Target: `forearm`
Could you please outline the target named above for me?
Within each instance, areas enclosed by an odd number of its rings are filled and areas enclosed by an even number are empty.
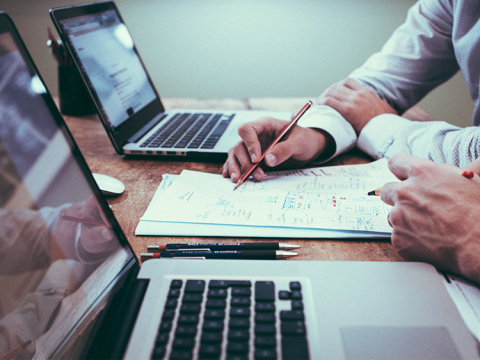
[[[373,55],[358,69],[351,73],[350,77],[371,90],[401,114],[419,101],[431,90],[447,80],[458,71],[458,65],[454,55],[451,36],[452,22],[451,6],[446,0],[436,1],[424,1],[417,2],[410,10],[405,23],[397,29],[379,52]]]
[[[381,115],[371,120],[361,132],[357,144],[358,148],[375,158],[389,157],[396,153],[406,153],[431,160],[438,164],[447,163],[463,167],[475,160],[480,154],[480,128],[476,127],[460,128],[441,121],[421,122],[412,121],[393,115]]]

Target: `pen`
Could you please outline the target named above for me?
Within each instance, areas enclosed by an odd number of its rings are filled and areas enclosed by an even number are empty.
[[[111,227],[103,222],[104,221],[99,221],[97,220],[84,218],[63,214],[60,216],[62,220],[74,221],[90,225],[104,226]]]
[[[181,250],[200,251],[214,251],[237,250],[289,250],[299,248],[299,245],[279,242],[250,242],[246,243],[195,243],[156,245],[147,245],[147,250],[152,252],[159,251],[177,251]]]
[[[260,163],[264,158],[267,153],[292,129],[307,110],[312,106],[312,102],[308,101],[296,115],[292,119],[289,123],[276,138],[270,145],[262,154],[258,162],[252,164],[241,177],[237,183],[234,189],[235,190],[244,183],[260,164]]]
[[[460,172],[459,174],[468,179],[472,179],[474,177],[475,173],[471,171],[462,171],[464,172]]]
[[[18,345],[11,350],[6,353],[0,357],[0,360],[5,360],[10,359],[21,353],[32,341],[30,340],[28,340],[19,345]]]
[[[47,45],[51,50],[51,52],[53,56],[59,65],[65,65],[64,56],[64,51],[62,51],[63,45],[61,47],[60,45],[56,39],[55,36],[50,28],[47,28],[48,36]]]
[[[155,258],[164,258],[187,259],[256,259],[269,260],[282,259],[298,255],[296,252],[281,250],[245,250],[243,251],[165,251],[153,253],[141,253],[142,260],[145,260]]]
[[[458,174],[468,179],[472,179],[474,177],[475,173],[471,171],[463,171]],[[369,196],[379,196],[381,188],[377,188],[377,189],[371,191],[366,194]]]

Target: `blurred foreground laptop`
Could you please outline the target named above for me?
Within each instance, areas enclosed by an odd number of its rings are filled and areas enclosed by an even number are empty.
[[[4,12],[0,15],[0,215],[0,357],[21,359],[109,359],[377,359],[441,359],[477,358],[476,343],[464,324],[444,286],[445,279],[427,264],[416,263],[298,261],[149,260],[140,267],[123,233],[102,195],[10,19]],[[90,224],[78,221],[87,218]]]
[[[240,140],[237,130],[240,124],[267,116],[289,120],[292,114],[288,112],[262,111],[169,110],[165,110],[134,44],[133,40],[114,3],[107,1],[52,9],[50,13],[55,25],[80,72],[97,107],[99,116],[118,154],[174,156],[186,156],[191,160],[224,160],[230,148]],[[211,87],[218,79],[212,79]]]

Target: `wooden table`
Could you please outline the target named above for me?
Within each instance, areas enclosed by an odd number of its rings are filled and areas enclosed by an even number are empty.
[[[180,161],[167,161],[160,159],[142,159],[119,156],[115,151],[102,125],[97,116],[79,118],[66,116],[66,121],[92,172],[102,173],[120,179],[126,186],[125,193],[115,198],[109,198],[113,211],[137,256],[146,251],[147,244],[157,244],[195,242],[222,242],[252,241],[252,239],[227,238],[223,239],[200,237],[196,238],[182,237],[156,237],[134,236],[135,229],[152,198],[161,180],[164,173],[179,174],[184,169],[195,170],[220,174],[223,163],[199,163]],[[282,239],[280,240],[302,245],[295,260],[354,260],[377,261],[402,261],[389,242],[376,240],[367,241],[349,240],[308,240]],[[262,98],[240,99],[206,99],[174,98],[162,100],[167,109],[175,108],[208,109],[256,109],[285,110],[294,113],[310,99],[304,98]],[[352,151],[333,160],[326,165],[365,163],[371,161],[368,156],[358,151]],[[279,239],[264,239],[270,241]]]

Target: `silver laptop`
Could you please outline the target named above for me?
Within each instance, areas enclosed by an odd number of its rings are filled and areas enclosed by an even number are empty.
[[[135,47],[133,40],[114,3],[110,1],[51,9],[50,13],[54,23],[82,76],[98,110],[98,114],[118,154],[136,155],[181,156],[186,157],[190,160],[224,160],[230,148],[240,140],[237,130],[240,124],[267,116],[290,120],[292,114],[288,112],[242,110],[221,111],[213,110],[165,110],[153,84]],[[158,48],[159,54],[170,50]],[[212,79],[211,87],[217,79]]]
[[[0,358],[45,359],[426,359],[478,358],[476,343],[464,324],[444,285],[446,278],[428,264],[395,262],[270,261],[224,260],[148,260],[140,267],[122,231],[109,208],[10,19],[5,13],[0,14],[0,228]]]

